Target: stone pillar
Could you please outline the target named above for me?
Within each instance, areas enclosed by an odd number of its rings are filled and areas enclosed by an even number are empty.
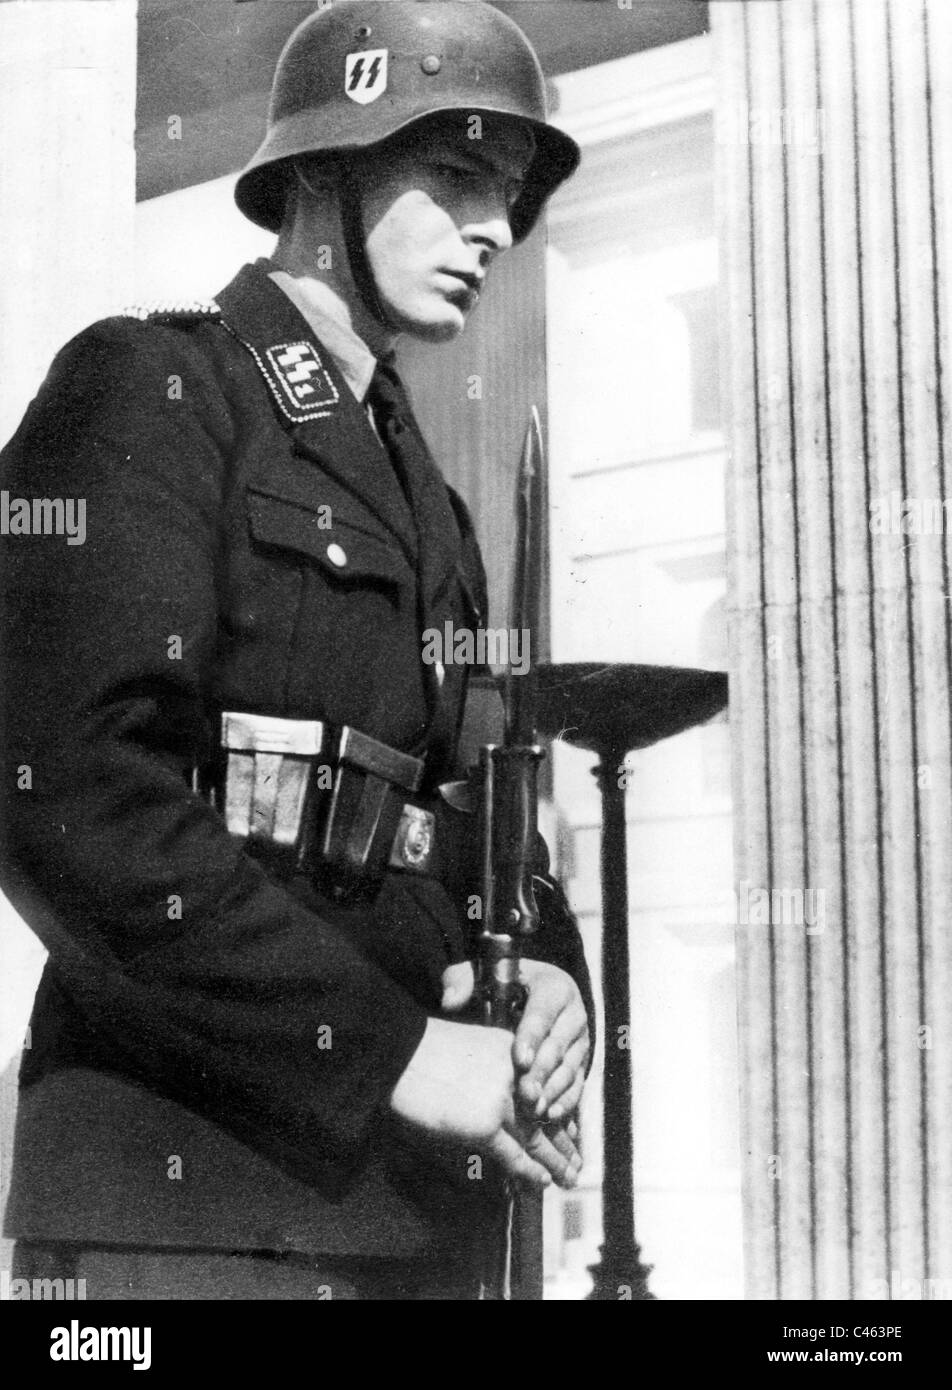
[[[952,613],[949,606],[952,353],[949,334],[952,233],[952,7],[940,0],[775,0],[712,4],[731,462],[729,478],[732,637],[731,710],[735,756],[736,860],[748,1295],[764,1299],[930,1297],[929,1279],[952,1282],[952,766]]]

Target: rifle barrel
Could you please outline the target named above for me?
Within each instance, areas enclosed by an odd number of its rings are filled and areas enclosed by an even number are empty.
[[[519,674],[510,666],[505,682],[506,730],[502,746],[484,746],[481,752],[483,877],[483,928],[480,941],[480,993],[484,1023],[516,1031],[526,994],[518,978],[522,941],[536,930],[539,920],[532,883],[537,837],[537,772],[542,753],[535,743],[536,719],[535,643],[539,628],[541,601],[544,462],[539,414],[533,408],[525,437],[516,494],[517,537],[512,602],[513,622],[521,638],[527,667]],[[520,1301],[541,1301],[543,1292],[542,1193],[507,1183],[500,1216],[485,1233],[480,1288],[480,1298]]]

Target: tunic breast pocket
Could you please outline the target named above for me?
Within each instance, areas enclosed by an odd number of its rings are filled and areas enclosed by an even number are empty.
[[[259,564],[294,580],[295,616],[288,654],[288,701],[296,709],[318,709],[317,716],[372,732],[381,728],[381,710],[395,697],[413,705],[418,698],[420,641],[418,631],[415,570],[395,539],[390,543],[358,509],[305,504],[301,497],[281,496],[256,484],[247,486],[248,522],[252,549]],[[268,606],[291,592],[276,574],[270,584],[264,577]]]

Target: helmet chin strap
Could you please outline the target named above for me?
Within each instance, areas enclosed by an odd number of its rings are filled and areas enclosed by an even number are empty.
[[[399,332],[398,326],[389,319],[383,306],[367,252],[367,241],[363,213],[363,198],[359,181],[344,161],[337,163],[336,180],[345,248],[355,286],[362,301],[372,316],[389,332]],[[295,164],[295,171],[299,182],[311,197],[319,198],[320,194],[311,184],[300,164]]]
[[[341,215],[344,240],[354,284],[364,304],[373,317],[389,332],[399,331],[388,315],[382,303],[379,290],[370,262],[367,250],[367,238],[363,212],[363,199],[359,179],[342,163],[339,167],[338,183]]]

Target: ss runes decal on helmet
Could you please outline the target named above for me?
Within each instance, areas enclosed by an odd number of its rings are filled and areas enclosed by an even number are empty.
[[[381,49],[349,54],[346,59],[345,70],[345,91],[352,100],[360,104],[370,104],[386,91],[388,72],[388,49]]]

